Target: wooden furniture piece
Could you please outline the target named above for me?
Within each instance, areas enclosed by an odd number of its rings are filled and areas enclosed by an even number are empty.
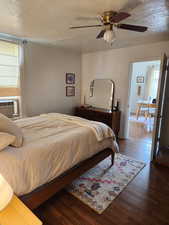
[[[120,128],[120,118],[121,112],[119,111],[114,111],[103,109],[91,107],[86,107],[80,106],[82,107],[76,107],[75,110],[75,116],[77,116],[88,119],[88,120],[92,120],[102,122],[106,124],[113,129],[114,132],[117,138],[118,138],[118,136]]]
[[[14,195],[11,201],[7,207],[2,211],[0,213],[0,224],[3,225],[42,225],[42,223],[22,202]]]
[[[157,104],[153,103],[149,104],[148,105],[148,117],[150,117],[150,118],[155,116],[156,108],[157,108]]]
[[[144,111],[146,120],[151,114],[150,110],[152,109],[156,109],[157,107],[158,106],[154,103],[149,103],[145,101],[141,101],[143,102],[138,102],[137,105],[136,116],[137,120],[138,120],[141,113],[142,109],[146,109]]]
[[[52,181],[38,188],[29,194],[25,195],[21,197],[22,201],[31,209],[34,209],[47,200],[67,185],[71,183],[72,181],[80,176],[85,172],[93,167],[101,161],[107,157],[111,155],[112,159],[112,163],[111,166],[113,165],[114,161],[114,153],[111,149],[107,148],[88,159],[83,161],[66,172]]]

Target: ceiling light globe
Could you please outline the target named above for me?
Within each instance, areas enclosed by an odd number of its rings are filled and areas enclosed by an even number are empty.
[[[104,33],[104,37],[103,38],[106,42],[111,43],[115,40],[115,34],[112,30],[108,30]]]

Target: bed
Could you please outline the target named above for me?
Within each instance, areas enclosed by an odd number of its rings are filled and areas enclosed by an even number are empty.
[[[0,172],[10,184],[15,192],[25,203],[29,208],[34,209],[62,188],[89,169],[111,154],[113,164],[114,154],[118,149],[114,134],[109,127],[102,123],[87,120],[80,118],[57,113],[51,113],[38,116],[21,119],[16,121],[16,124],[21,127],[24,135],[24,141],[23,146],[19,148],[9,147],[0,153],[0,165]]]

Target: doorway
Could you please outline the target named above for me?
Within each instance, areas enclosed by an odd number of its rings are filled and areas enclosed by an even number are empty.
[[[147,61],[133,62],[131,65],[131,76],[129,104],[129,109],[128,132],[128,138],[136,141],[140,141],[146,144],[150,145],[151,150],[152,139],[154,124],[155,113],[157,108],[157,102],[158,84],[160,73],[160,68],[161,60],[156,60],[154,61]]]

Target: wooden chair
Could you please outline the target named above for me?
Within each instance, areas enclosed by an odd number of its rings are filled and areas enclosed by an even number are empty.
[[[155,114],[157,106],[155,103],[152,103],[148,105],[148,117],[150,118],[155,116]]]
[[[139,102],[141,103],[137,103],[137,107],[136,116],[137,120],[138,120],[141,113],[143,113],[146,119],[148,118],[148,104],[147,103],[143,103]]]

